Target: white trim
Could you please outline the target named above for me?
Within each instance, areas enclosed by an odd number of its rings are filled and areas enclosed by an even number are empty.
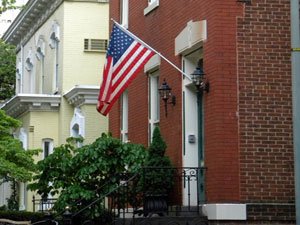
[[[61,96],[59,95],[34,94],[17,94],[2,106],[1,109],[2,109],[10,116],[17,118],[24,113],[28,112],[29,111],[58,111],[60,104],[61,100]]]
[[[155,9],[159,6],[159,0],[152,0],[151,4],[150,1],[148,7],[144,9],[144,14],[145,16]]]
[[[41,58],[45,57],[45,41],[43,36],[40,36],[37,42],[36,47],[36,56],[38,60],[41,60]]]
[[[94,104],[96,105],[98,101],[98,97],[99,91],[100,90],[99,86],[93,85],[76,85],[70,90],[65,93],[64,96],[68,102],[70,104],[76,107],[79,107],[86,104]]]
[[[31,71],[33,68],[33,63],[32,54],[32,50],[30,49],[27,54],[27,56],[25,62],[25,67],[27,71]]]
[[[121,128],[120,132],[121,134],[121,138],[122,142],[127,143],[128,141],[128,90],[125,90],[122,94],[121,102],[122,106],[121,111]]]
[[[204,41],[207,39],[207,24],[206,20],[198,21],[193,22],[192,20],[188,22],[186,27],[181,31],[175,39],[175,54],[176,56],[180,54],[185,54],[185,51],[191,51],[193,47],[194,48],[198,48],[202,46]]]
[[[19,210],[26,210],[25,202],[26,200],[25,201],[26,191],[26,184],[22,182],[20,182],[19,185]]]
[[[78,137],[80,136],[84,138],[85,136],[85,118],[83,114],[82,113],[80,108],[76,107],[74,110],[73,118],[72,119],[70,125],[70,136],[73,137]],[[77,124],[78,126],[78,133],[76,133],[74,132],[74,128]]]
[[[20,128],[18,136],[18,139],[22,142],[22,146],[26,151],[28,148],[28,135],[25,129],[26,128],[21,127],[23,128]]]
[[[153,132],[155,127],[159,124],[160,120],[160,98],[158,90],[159,86],[159,70],[157,70],[150,73],[149,74],[148,82],[149,90],[149,98],[148,102],[149,112],[148,118],[149,124],[149,133],[148,137],[149,137],[148,143],[150,144],[152,142]]]
[[[208,218],[208,220],[247,220],[247,215],[246,204],[206,204],[202,206],[202,211]]]
[[[151,58],[145,65],[144,68],[144,73],[148,73],[153,71],[154,70],[158,69],[161,63],[161,57],[157,54],[152,57]]]
[[[121,6],[120,6],[122,11],[121,14],[121,22],[122,26],[123,26],[127,29],[129,25],[129,0],[122,0],[121,2]]]

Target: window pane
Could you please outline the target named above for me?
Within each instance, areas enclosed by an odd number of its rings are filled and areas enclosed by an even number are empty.
[[[49,151],[50,147],[49,149],[50,144],[47,140],[45,143],[44,141],[44,158],[48,157],[49,155]]]

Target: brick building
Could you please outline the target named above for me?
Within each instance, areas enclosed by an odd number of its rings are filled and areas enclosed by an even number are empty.
[[[203,166],[207,168],[203,182],[205,190],[200,197],[206,200],[203,209],[211,222],[243,224],[271,223],[284,224],[295,223],[294,169],[292,119],[290,5],[290,0],[269,1],[265,0],[239,1],[228,1],[180,0],[174,1],[142,0],[118,0],[110,2],[110,17],[118,21],[132,32],[158,51],[188,74],[192,74],[200,61],[210,85],[209,91],[198,92],[191,81],[158,56],[154,56],[137,78],[133,82],[112,109],[109,116],[109,129],[115,137],[119,137],[126,141],[148,145],[151,140],[151,132],[156,125],[160,126],[162,134],[168,146],[167,153],[177,167]],[[176,104],[167,104],[167,114],[163,103],[160,99],[157,91],[164,79],[172,89],[172,93],[176,98]]]

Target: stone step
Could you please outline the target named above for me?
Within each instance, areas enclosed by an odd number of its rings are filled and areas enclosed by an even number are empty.
[[[203,216],[202,212],[202,208],[200,205],[199,207],[195,206],[173,206],[168,210],[170,211],[168,215],[171,216],[190,216],[194,217]]]
[[[201,216],[173,216],[164,216],[162,217],[156,216],[152,217],[141,218],[129,219],[129,218],[122,220],[124,219],[119,219],[114,222],[113,225],[206,225],[208,224],[207,219],[207,217]]]

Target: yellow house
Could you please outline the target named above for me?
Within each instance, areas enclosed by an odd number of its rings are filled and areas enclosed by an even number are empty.
[[[42,159],[52,152],[54,147],[64,143],[69,136],[82,136],[85,144],[91,143],[104,132],[108,131],[108,120],[96,111],[97,98],[101,81],[107,45],[109,20],[108,16],[108,0],[55,0],[51,1],[39,0],[30,0],[3,36],[4,41],[17,46],[17,54],[16,95],[1,107],[7,114],[22,121],[22,128],[14,134],[22,141],[25,149],[41,148],[43,152],[36,160]],[[26,184],[19,184],[19,196],[20,210],[33,210],[32,198],[33,194],[26,190]]]

